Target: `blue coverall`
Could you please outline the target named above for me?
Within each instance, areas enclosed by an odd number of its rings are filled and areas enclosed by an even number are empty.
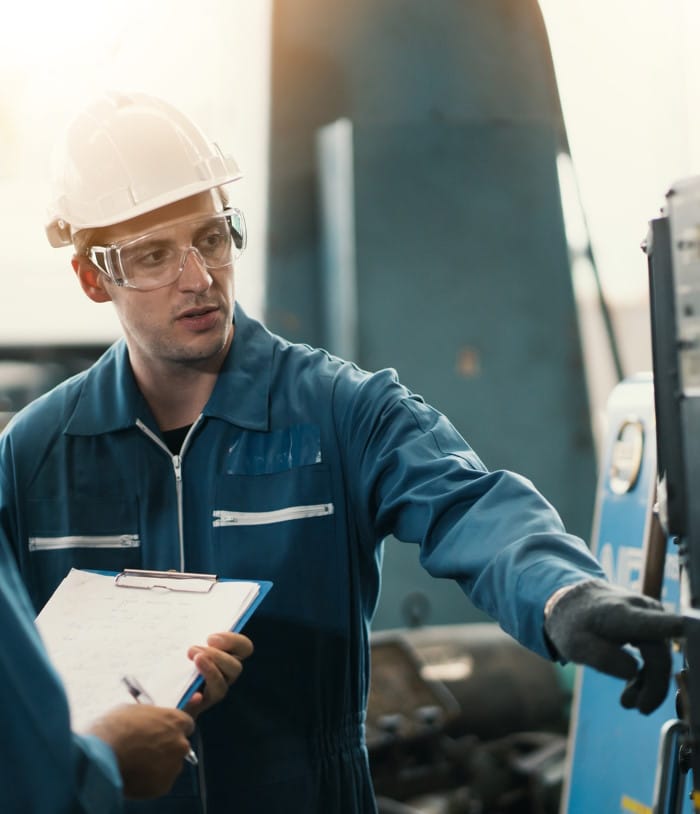
[[[0,442],[2,528],[12,542],[35,607],[40,608],[71,566],[115,570],[130,567],[199,571],[227,577],[273,580],[274,586],[246,628],[256,650],[225,700],[199,718],[209,814],[355,814],[375,811],[363,729],[369,674],[369,625],[379,593],[382,541],[388,534],[419,545],[421,562],[431,575],[455,579],[474,602],[524,645],[549,658],[542,627],[544,602],[561,585],[604,574],[582,541],[565,533],[557,513],[525,478],[505,471],[489,472],[447,419],[401,385],[392,369],[371,374],[321,351],[275,337],[236,306],[234,339],[210,399],[176,455],[171,455],[135,382],[123,340],[118,342],[88,371],[73,377],[17,414]],[[196,812],[199,808],[170,801],[167,812]]]
[[[3,697],[0,707],[0,730],[3,734],[0,761],[0,811],[4,814],[115,814],[122,811],[122,782],[114,753],[105,743],[93,736],[79,736],[71,733],[67,701],[62,687],[48,659],[33,622],[34,613],[10,550],[0,534],[0,618],[2,625],[2,646],[0,650],[0,685]]]

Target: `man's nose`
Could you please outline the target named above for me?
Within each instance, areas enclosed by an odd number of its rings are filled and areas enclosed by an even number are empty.
[[[192,246],[185,250],[184,255],[181,260],[182,271],[178,281],[180,290],[186,290],[203,291],[209,288],[212,283],[212,277],[200,253],[196,248]]]

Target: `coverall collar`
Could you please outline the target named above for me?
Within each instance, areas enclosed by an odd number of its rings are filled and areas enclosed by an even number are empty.
[[[218,377],[212,394],[203,411],[203,415],[219,418],[246,429],[265,431],[269,425],[269,396],[273,347],[271,336],[261,324],[247,316],[236,302],[234,315],[235,327],[234,338]],[[152,414],[138,387],[130,365],[126,344],[122,338],[109,348],[100,360],[88,370],[79,399],[66,427],[66,433],[76,435],[95,435],[124,429],[134,426],[138,418],[152,426]]]

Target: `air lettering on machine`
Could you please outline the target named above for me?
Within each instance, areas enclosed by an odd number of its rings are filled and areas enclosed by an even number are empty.
[[[634,591],[640,591],[644,561],[643,557],[644,551],[639,547],[621,545],[617,546],[607,540],[601,547],[598,556],[604,571],[612,582]],[[676,552],[670,551],[665,558],[663,594],[661,598],[664,605],[671,611],[677,611],[678,606],[677,597],[679,593],[679,558]]]

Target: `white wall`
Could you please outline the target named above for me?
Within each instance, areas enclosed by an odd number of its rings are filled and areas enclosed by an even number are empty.
[[[625,376],[652,369],[647,261],[640,246],[647,233],[649,220],[659,215],[667,190],[675,180],[700,173],[700,48],[700,4],[695,0],[539,0],[548,32],[575,172],[564,174],[564,194],[569,203],[567,223],[574,248],[581,252],[589,238],[618,341]],[[598,304],[592,267],[582,257],[574,264],[574,279],[578,300],[594,432],[599,447],[604,434],[606,401],[617,380]],[[582,204],[585,223],[581,220],[578,200]]]
[[[697,102],[700,92],[700,4],[695,0],[539,0],[549,37],[573,161],[597,262],[606,291],[613,300],[636,300],[646,295],[646,261],[640,249],[649,219],[657,215],[670,184],[679,178],[700,173],[700,108]]]
[[[3,21],[3,47],[0,51],[0,211],[2,215],[2,243],[0,269],[0,344],[111,340],[120,333],[111,305],[92,304],[81,292],[70,267],[70,251],[50,248],[43,232],[49,150],[56,132],[80,106],[105,88],[145,91],[162,96],[193,117],[211,138],[236,157],[245,175],[236,186],[236,202],[246,213],[249,229],[249,247],[237,267],[237,296],[254,316],[262,313],[267,174],[267,131],[269,92],[269,0],[200,0],[195,4],[181,0],[102,0],[66,0],[56,4],[17,3]]]

